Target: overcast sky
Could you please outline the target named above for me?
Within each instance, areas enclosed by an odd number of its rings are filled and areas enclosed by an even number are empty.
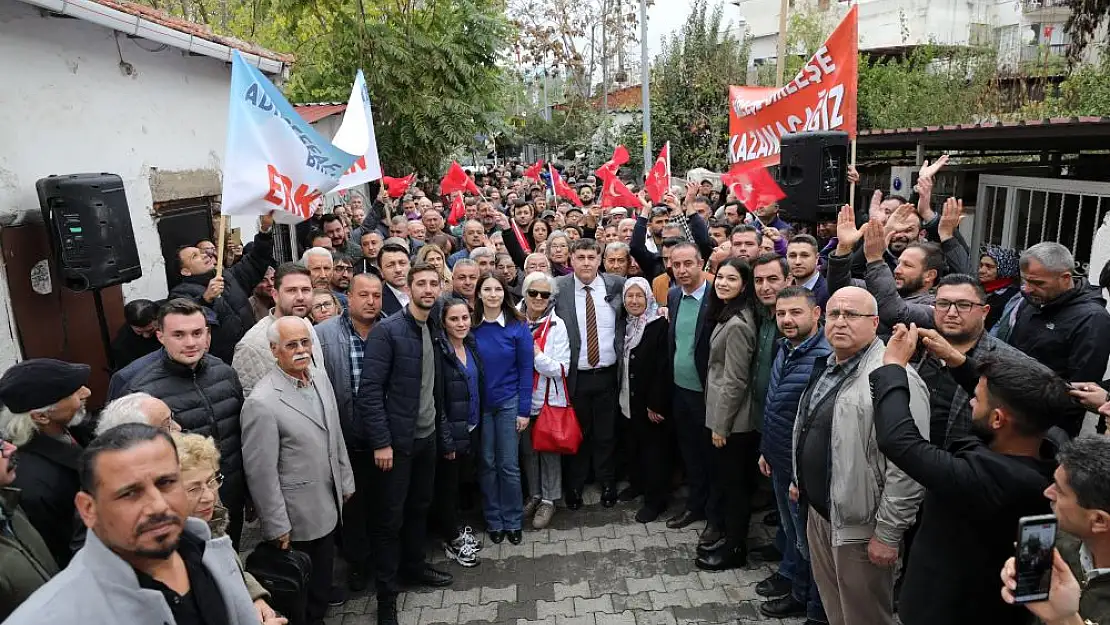
[[[661,50],[663,41],[669,39],[671,34],[681,28],[690,12],[694,0],[655,0],[655,4],[648,9],[648,31],[649,53],[653,59]],[[734,26],[740,11],[735,6],[726,5],[723,15],[723,21]],[[707,13],[711,12],[716,5],[720,4],[721,0],[708,0]]]

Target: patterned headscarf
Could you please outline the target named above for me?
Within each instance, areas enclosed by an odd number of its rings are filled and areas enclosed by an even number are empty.
[[[992,244],[987,244],[983,246],[981,254],[989,256],[996,262],[998,271],[997,274],[997,279],[1010,278],[1016,278],[1020,275],[1019,266],[1019,255],[1017,251]]]
[[[646,279],[639,277],[633,277],[626,280],[623,288],[622,297],[627,294],[628,290],[634,286],[642,290],[646,298],[647,306],[644,312],[636,318],[630,314],[627,317],[625,333],[624,357],[628,358],[632,349],[639,345],[647,325],[659,317],[658,307],[649,284]]]

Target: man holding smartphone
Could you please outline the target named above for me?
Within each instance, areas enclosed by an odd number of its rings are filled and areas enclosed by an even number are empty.
[[[1028,613],[1002,601],[997,589],[997,567],[1014,553],[1015,532],[1019,518],[1048,512],[1041,494],[1050,483],[1055,464],[1045,437],[1056,418],[1071,403],[1066,383],[1046,367],[1026,357],[995,352],[978,364],[949,345],[938,333],[898,324],[884,354],[884,365],[870,374],[875,413],[875,428],[879,448],[886,457],[927,490],[921,520],[899,599],[899,613],[904,625],[974,623],[1015,624],[1028,622]],[[972,395],[971,436],[952,440],[944,450],[923,437],[908,418],[909,394],[905,367],[918,347],[919,336],[928,350],[947,363],[955,380]]]

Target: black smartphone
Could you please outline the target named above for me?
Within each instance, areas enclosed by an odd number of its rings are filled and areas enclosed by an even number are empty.
[[[1048,600],[1058,522],[1054,514],[1027,516],[1019,519],[1016,556],[1016,587],[1014,591],[1015,603],[1025,603]]]

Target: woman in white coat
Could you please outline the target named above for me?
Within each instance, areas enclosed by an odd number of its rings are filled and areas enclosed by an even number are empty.
[[[532,420],[538,416],[545,401],[552,406],[566,406],[568,401],[563,378],[569,369],[571,356],[568,333],[565,324],[554,312],[553,304],[557,289],[554,278],[544,273],[534,272],[527,275],[522,282],[522,308],[534,338],[534,359],[535,381],[532,402]],[[530,495],[524,507],[524,519],[531,517],[534,529],[547,528],[555,511],[554,501],[561,497],[562,458],[559,454],[535,451],[532,446],[532,428],[528,428],[523,433],[524,471]]]

